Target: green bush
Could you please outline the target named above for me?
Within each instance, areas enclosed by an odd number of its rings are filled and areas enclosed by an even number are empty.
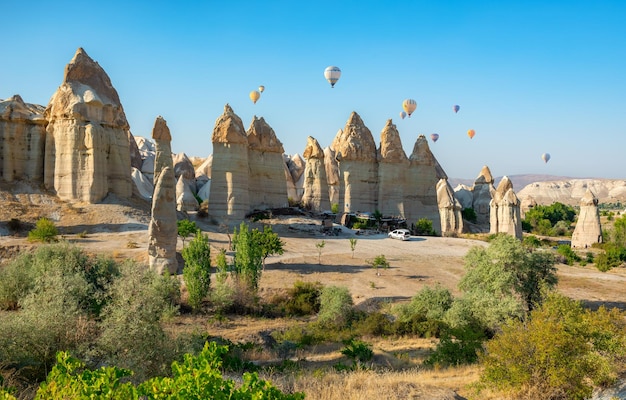
[[[474,209],[472,208],[463,208],[461,212],[462,216],[462,218],[470,222],[475,223],[476,223],[477,219],[477,215]]]
[[[373,352],[370,345],[360,340],[351,339],[345,342],[344,341],[345,347],[341,350],[341,354],[349,358],[352,362],[352,369],[354,370],[363,368],[369,360],[370,361],[373,357]]]
[[[286,315],[292,315],[301,316],[317,314],[320,309],[320,297],[322,289],[322,285],[318,282],[314,283],[308,282],[296,281],[293,287],[289,291],[287,300],[284,305]]]
[[[433,228],[433,223],[430,219],[424,218],[420,218],[416,223],[413,229],[416,235],[432,236],[436,236],[437,234],[435,230]]]
[[[183,243],[183,247],[185,246],[185,242],[186,238],[198,231],[198,228],[195,222],[187,219],[177,220],[177,233],[182,239]]]
[[[325,324],[341,328],[347,326],[351,318],[353,303],[352,297],[347,287],[333,286],[327,286],[322,289],[320,296],[320,308],[318,316],[318,320],[321,324]]]
[[[410,303],[398,305],[394,310],[400,320],[407,321],[411,319],[415,316],[423,316],[427,319],[431,319],[442,320],[446,312],[452,305],[453,301],[453,297],[450,291],[438,284],[434,287],[427,286],[423,288],[411,299]]]
[[[561,255],[564,259],[564,263],[568,265],[574,265],[575,262],[580,262],[581,260],[580,256],[577,255],[571,247],[570,245],[562,244],[564,245],[559,245],[557,248],[557,253]]]
[[[56,227],[52,221],[46,218],[40,218],[36,223],[35,229],[31,230],[28,235],[28,240],[32,242],[38,241],[47,243],[52,242],[57,240],[58,231]]]
[[[523,237],[522,243],[526,246],[530,248],[537,248],[541,247],[542,243],[540,239],[533,235],[529,235]]]
[[[254,241],[255,234],[249,230],[249,226],[242,222],[239,231],[235,230],[233,234],[233,248],[236,252],[234,257],[233,268],[237,278],[246,285],[249,291],[256,293],[262,273],[263,259],[263,250],[260,244]]]
[[[455,366],[466,364],[472,364],[477,362],[479,353],[486,339],[484,331],[480,328],[473,325],[469,325],[453,329],[444,329],[441,335],[440,340],[434,351],[425,361],[426,365],[442,367]]]
[[[331,206],[331,211],[333,214],[337,214],[339,211],[339,204],[337,203],[333,203]]]
[[[188,294],[188,302],[194,311],[199,309],[204,299],[208,294],[210,285],[211,266],[210,263],[210,249],[208,237],[198,230],[195,237],[190,241],[189,245],[182,250],[182,256],[185,261],[185,265],[183,269],[183,279],[185,283]]]
[[[361,319],[352,323],[352,331],[361,336],[387,336],[395,333],[392,321],[386,314],[379,312],[373,312],[366,315],[364,319]]]
[[[385,256],[383,255],[378,255],[372,260],[368,261],[368,265],[369,263],[377,272],[378,274],[378,268],[388,269],[390,265]]]

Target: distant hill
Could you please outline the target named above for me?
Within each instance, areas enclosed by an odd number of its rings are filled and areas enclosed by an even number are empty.
[[[538,174],[520,174],[518,175],[508,175],[508,177],[511,181],[516,192],[519,191],[529,184],[537,182],[552,181],[564,181],[577,178],[562,176]],[[475,179],[449,178],[448,180],[453,188],[459,184],[463,184],[470,187],[473,186]],[[502,178],[502,176],[494,177],[494,184],[496,187]]]

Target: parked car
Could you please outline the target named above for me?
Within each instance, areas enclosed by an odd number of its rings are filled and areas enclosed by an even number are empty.
[[[388,237],[391,238],[405,240],[409,240],[411,235],[410,236],[410,231],[407,229],[397,229],[388,233]]]

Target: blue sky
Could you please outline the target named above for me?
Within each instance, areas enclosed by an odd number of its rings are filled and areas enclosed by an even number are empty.
[[[440,139],[429,146],[450,178],[475,178],[485,164],[495,176],[531,173],[581,177],[626,178],[626,1],[333,1],[213,1],[193,2],[137,1],[77,2],[35,0],[5,4],[0,15],[3,38],[0,67],[0,99],[20,94],[26,102],[46,105],[62,80],[65,66],[80,46],[105,69],[118,92],[134,135],[150,137],[155,118],[162,114],[171,130],[173,151],[204,157],[212,153],[211,136],[214,124],[228,102],[248,127],[254,115],[264,118],[272,126],[288,154],[302,153],[310,134],[325,148],[354,111],[358,112],[376,140],[389,117],[396,125],[409,155],[419,134],[439,133]],[[341,67],[342,77],[332,90],[322,73],[330,65]],[[411,118],[399,118],[403,99],[414,98],[419,105]],[[255,105],[247,95],[261,84],[267,89]],[[547,165],[540,158],[545,151],[553,156]],[[477,134],[471,141],[465,132],[473,128]],[[457,115],[451,110],[454,104],[462,106]]]

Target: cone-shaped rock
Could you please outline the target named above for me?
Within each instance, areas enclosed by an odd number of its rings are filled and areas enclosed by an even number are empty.
[[[43,169],[45,134],[47,122],[43,116],[45,108],[39,105],[25,103],[18,94],[0,102],[0,177],[9,182],[16,180],[23,180],[38,184],[43,183]]]
[[[176,274],[178,266],[176,255],[177,231],[176,198],[176,182],[171,151],[171,138],[170,131],[165,120],[159,115],[155,121],[152,134],[155,144],[154,181],[154,191],[152,197],[152,213],[148,229],[149,239],[149,246],[148,251],[150,268],[161,274],[167,270],[171,274]]]
[[[590,189],[588,189],[580,202],[580,211],[572,237],[571,246],[578,248],[586,248],[590,247],[595,243],[602,243],[602,232],[598,207],[598,200],[594,194]]]
[[[430,150],[427,139],[424,135],[419,135],[415,143],[412,154],[409,158],[410,164],[406,172],[407,179],[405,189],[405,216],[412,224],[422,218],[430,219],[433,223],[433,229],[438,232],[441,232],[441,228],[438,203],[437,198],[437,184],[440,179],[447,179],[447,176],[442,168]]]
[[[248,141],[242,121],[233,111],[228,104],[224,108],[224,112],[216,121],[212,135],[213,153],[211,188],[209,199],[209,214],[217,223],[233,223],[237,224],[244,219],[250,208],[249,186]]]
[[[288,200],[290,202],[295,202],[299,201],[297,191],[292,175],[290,171],[289,166],[291,162],[291,158],[287,155],[283,153],[283,158],[284,162],[283,164],[284,168],[284,172],[286,184]]]
[[[460,203],[456,198],[453,190],[447,179],[440,179],[437,185],[437,194],[441,225],[441,232],[442,236],[459,234],[463,232],[463,227],[462,208]]]
[[[389,119],[381,132],[380,147],[378,151],[378,183],[379,187],[378,194],[378,209],[385,216],[394,216],[405,217],[405,188],[407,181],[406,172],[410,164],[402,145],[401,139],[395,124]]]
[[[496,189],[490,204],[490,233],[505,233],[514,236],[519,239],[522,239],[522,233],[520,211],[520,201],[514,192],[512,183],[508,177],[504,176]]]
[[[339,166],[337,161],[335,157],[335,153],[329,146],[324,149],[324,162],[329,195],[329,199],[332,208],[332,204],[339,204]]]
[[[117,93],[105,71],[83,51],[80,47],[74,57],[66,67],[64,80],[52,97],[45,111],[45,117],[48,121],[46,136],[44,168],[44,182],[47,187],[55,190],[60,199],[96,202],[102,200],[109,192],[123,198],[129,198],[132,194],[130,140],[129,126]]]
[[[193,193],[192,189],[192,185],[195,186],[195,182],[185,179],[183,175],[179,175],[176,185],[176,210],[184,212],[197,211],[199,207],[199,204]]]
[[[490,203],[495,191],[494,180],[488,167],[484,165],[473,185],[473,200],[472,205],[477,217],[476,221],[477,225],[481,225],[487,232],[490,219]]]
[[[334,146],[336,157],[339,161],[340,188],[339,195],[339,209],[348,212],[354,211],[373,212],[377,209],[378,191],[378,173],[377,150],[371,131],[365,125],[360,117],[356,112],[352,112],[342,132],[341,136],[336,138]]]
[[[255,116],[247,132],[248,146],[248,159],[250,174],[249,178],[250,204],[251,209],[262,209],[282,207],[288,203],[288,197],[284,174],[283,146],[274,131],[264,119]]]
[[[304,174],[304,191],[302,199],[303,204],[313,210],[319,211],[330,210],[330,205],[329,192],[326,175],[325,160],[325,155],[323,150],[315,138],[309,136],[307,140],[307,145],[302,155],[306,161]]]

